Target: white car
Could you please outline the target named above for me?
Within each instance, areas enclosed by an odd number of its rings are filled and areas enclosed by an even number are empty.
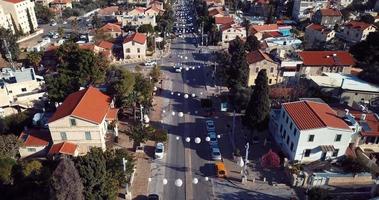
[[[206,120],[206,127],[208,132],[216,131],[215,130],[215,125],[213,120]]]
[[[155,158],[158,159],[162,159],[164,155],[164,144],[162,143],[157,143],[155,149]]]
[[[155,61],[147,61],[146,63],[145,61],[145,66],[150,66],[157,65],[157,62]]]
[[[213,161],[214,160],[222,160],[221,154],[219,148],[215,147],[212,147],[212,153],[211,153]]]
[[[53,22],[49,25],[54,26],[58,25],[57,24],[56,22]]]
[[[54,34],[52,38],[54,39],[58,39],[59,37],[58,33],[57,35],[56,33],[55,36]]]
[[[181,73],[182,71],[182,67],[178,67],[180,68],[175,68],[175,72]]]
[[[66,25],[67,23],[67,21],[63,21],[63,24]]]

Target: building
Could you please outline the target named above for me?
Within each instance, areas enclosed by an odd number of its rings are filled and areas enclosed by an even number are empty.
[[[350,74],[352,66],[355,65],[355,61],[353,57],[349,52],[345,51],[302,51],[297,54],[299,58],[303,63],[303,64],[299,66],[299,70],[300,75],[307,76],[322,75],[323,72],[339,72],[345,74]]]
[[[252,35],[256,36],[258,40],[265,39],[263,38],[268,37],[264,35],[270,34],[268,35],[272,36],[281,36],[285,37],[290,36],[292,35],[291,31],[292,27],[291,26],[274,24],[266,24],[262,25],[251,25],[249,28],[248,35]]]
[[[335,6],[339,7],[340,8],[345,8],[350,5],[353,1],[354,0],[335,0]]]
[[[246,29],[238,24],[230,24],[228,25],[223,25],[221,29],[221,33],[222,43],[223,46],[228,46],[229,42],[237,38],[238,37],[242,39],[242,38],[246,38]]]
[[[118,17],[118,21],[120,21],[122,22],[122,26],[139,26],[145,24],[149,24],[153,26],[154,28],[156,25],[156,9],[152,9],[152,10],[146,13],[146,11],[147,9],[143,7],[136,7],[136,8],[132,10],[125,14],[125,13]]]
[[[0,7],[2,7],[2,11],[0,8],[0,24],[5,28],[11,28],[12,32],[15,33],[15,30],[21,31],[26,34],[35,31],[38,27],[38,25],[34,9],[35,5],[33,1],[27,0],[2,0],[0,3]]]
[[[221,7],[219,6],[223,7],[225,4],[225,0],[203,0],[205,1],[207,6],[210,7]]]
[[[356,128],[353,126],[349,126],[345,121],[345,117],[341,117],[330,107],[325,103],[310,101],[298,101],[296,102],[284,103],[279,110],[275,110],[270,118],[270,130],[274,138],[280,146],[285,155],[292,161],[298,161],[302,163],[320,160],[327,160],[336,158],[344,155],[354,133],[353,128]]]
[[[79,155],[79,152],[78,145],[68,142],[65,141],[65,142],[58,143],[51,146],[50,150],[49,150],[47,155],[50,157],[53,157],[53,159],[60,158],[58,157],[65,156],[73,156],[75,157]]]
[[[271,15],[270,6],[270,0],[254,0],[251,2],[251,6],[249,12],[253,16],[269,17],[270,13]]]
[[[135,33],[131,33],[125,37],[124,42],[123,40],[123,45],[124,59],[143,58],[145,58],[146,57],[147,41],[146,35],[142,33],[138,33],[136,31]]]
[[[150,1],[151,0],[127,0],[127,4],[132,5],[139,5],[137,6],[148,5]]]
[[[122,36],[122,30],[120,26],[116,24],[110,23],[108,23],[106,24],[100,28],[98,29],[98,33],[99,32],[109,35],[113,38],[116,38]]]
[[[50,131],[52,140],[54,145],[66,142],[78,145],[79,155],[84,155],[89,151],[91,147],[98,147],[104,150],[106,149],[105,141],[106,133],[111,132],[118,137],[118,129],[117,122],[114,126],[112,122],[117,119],[117,115],[118,109],[114,108],[112,98],[102,93],[98,88],[90,87],[73,93],[69,95],[57,109],[48,122],[48,126]]]
[[[19,150],[20,156],[21,158],[32,157],[42,157],[46,156],[51,144],[51,139],[49,131],[45,129],[25,129],[20,135],[18,139],[19,139],[22,145],[20,146]]]
[[[234,18],[231,16],[227,16],[217,17],[216,15],[215,20],[215,24],[219,30],[220,30],[222,26],[231,25],[229,24],[234,24],[235,22],[234,23]]]
[[[349,22],[343,26],[343,30],[341,34],[341,37],[345,40],[351,43],[356,43],[366,39],[369,33],[371,32],[375,32],[377,28],[374,25],[363,22],[355,21],[351,21]]]
[[[119,10],[119,6],[111,6],[103,8],[98,11],[98,16],[103,16],[101,17],[110,16],[116,16],[114,15],[118,14]]]
[[[266,70],[269,85],[281,83],[282,79],[278,70],[278,63],[274,62],[269,56],[269,55],[264,52],[263,53],[260,49],[255,51],[249,52],[246,57],[247,62],[249,66],[248,86],[252,86],[255,85],[255,80],[260,70]]]
[[[312,14],[317,10],[321,8],[325,8],[328,7],[329,3],[329,1],[327,0],[294,0],[293,10],[292,11],[292,15],[293,19],[298,20],[296,21],[301,21],[308,18],[311,18]]]
[[[341,24],[342,22],[342,14],[340,11],[340,10],[333,8],[323,8],[325,9],[320,9],[316,11],[316,12],[312,17],[312,21],[317,24],[319,24],[328,28],[332,28],[337,24]]]
[[[212,7],[208,9],[208,16],[213,17],[223,17],[225,13],[226,12],[224,12],[222,7]]]
[[[314,47],[318,45],[322,45],[329,41],[335,37],[335,31],[322,25],[311,23],[313,24],[308,25],[305,30],[304,41],[305,49]]]
[[[374,8],[375,11],[379,12],[379,0],[376,0],[376,2]]]
[[[310,80],[312,81],[312,85],[319,90],[324,94],[328,96],[333,97],[341,102],[351,106],[356,102],[369,102],[375,98],[379,97],[379,86],[367,82],[357,77],[358,76],[336,73],[324,73],[320,76],[310,76]]]
[[[44,87],[44,78],[40,76],[36,75],[33,68],[23,68],[19,70],[13,70],[9,68],[3,68],[0,74],[0,118],[9,115],[14,114],[25,109],[30,108],[37,106],[42,103],[46,95]]]
[[[71,0],[53,0],[50,4],[50,8],[52,8],[57,11],[62,11],[67,8],[72,8],[72,4]]]

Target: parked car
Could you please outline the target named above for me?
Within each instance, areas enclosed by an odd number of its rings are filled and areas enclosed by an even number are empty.
[[[162,159],[164,155],[164,144],[162,143],[158,143],[156,144],[155,153],[155,158],[158,159]]]
[[[157,65],[157,62],[155,61],[147,61],[146,63],[145,61],[145,66],[150,66]]]
[[[209,142],[211,146],[217,146],[218,144],[217,138],[217,134],[214,132],[208,132],[208,137],[209,135],[210,141]]]
[[[213,161],[214,160],[222,160],[221,154],[219,148],[215,147],[212,147],[212,153],[211,153]]]
[[[57,24],[56,22],[53,22],[49,25],[54,26],[58,25]]]
[[[159,195],[155,194],[152,194],[148,195],[148,200],[159,200]]]
[[[206,127],[208,132],[216,131],[215,130],[215,125],[213,120],[206,120]]]
[[[180,68],[175,68],[175,72],[181,73],[182,69],[182,67],[178,67]]]
[[[66,25],[67,23],[67,21],[63,21],[63,24]]]

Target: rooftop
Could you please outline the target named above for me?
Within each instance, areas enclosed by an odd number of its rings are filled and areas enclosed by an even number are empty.
[[[323,73],[323,75],[319,76],[310,76],[310,79],[319,86],[322,87],[340,88],[342,84],[342,89],[356,91],[362,91],[379,93],[379,86],[367,82],[354,75],[348,75],[337,73]],[[342,83],[343,80],[343,85]]]
[[[136,32],[135,32],[131,34],[130,34],[125,38],[123,43],[127,43],[131,41],[138,42],[136,43],[144,44],[146,42],[146,38],[145,34]]]
[[[341,14],[340,10],[333,8],[326,8],[324,9],[320,9],[321,15],[324,16],[342,16],[342,12]]]
[[[221,25],[233,23],[234,21],[233,17],[229,16],[225,16],[221,17],[215,17],[215,23]]]
[[[50,123],[67,116],[70,116],[89,121],[96,124],[100,124],[105,117],[107,113],[110,108],[111,98],[102,92],[98,89],[93,87],[88,87],[88,88],[75,92],[69,95],[57,109],[53,116],[49,119],[49,123]]]
[[[48,130],[42,129],[29,129],[31,130],[26,130],[21,133],[19,137],[23,144],[23,146],[28,147],[40,147],[47,146],[51,140],[50,132]]]
[[[119,7],[117,6],[108,6],[110,7],[106,7],[99,10],[98,13],[100,15],[111,15],[115,13],[119,10]]]
[[[345,27],[351,28],[353,29],[357,29],[364,30],[369,27],[373,25],[364,22],[356,21],[352,21],[348,22],[346,25],[345,23]]]
[[[4,1],[16,4],[24,1],[25,0],[4,0]]]
[[[282,104],[283,107],[299,129],[300,130],[305,130],[323,128],[329,127],[330,128],[335,128],[339,129],[350,130],[349,126],[346,124],[342,118],[338,117],[336,112],[330,107],[326,104],[312,101],[299,101],[295,102],[286,103]]]
[[[332,31],[332,30],[326,27],[319,24],[315,24],[313,23],[309,25],[305,28],[307,29],[311,29],[316,31],[328,33]]]
[[[99,31],[106,32],[121,32],[121,27],[118,25],[111,23],[107,23],[106,25],[102,26],[99,30]]]
[[[36,76],[33,68],[22,68],[18,70],[14,70],[10,68],[2,68],[1,70],[0,77],[0,81],[1,79],[4,81],[8,83],[16,83],[29,81],[36,80]]]
[[[252,64],[263,60],[266,60],[270,62],[274,62],[269,56],[269,55],[264,52],[263,52],[260,50],[250,51],[246,56],[246,59],[248,64]]]
[[[76,150],[78,146],[75,144],[67,142],[63,142],[61,143],[53,144],[48,153],[50,155],[59,154],[74,155]]]
[[[256,33],[259,32],[276,31],[280,30],[279,29],[279,26],[276,24],[266,24],[264,25],[254,25],[250,26],[250,32]]]
[[[112,49],[114,44],[111,42],[104,40],[99,41],[96,45],[101,48],[110,50]]]
[[[345,51],[303,51],[298,53],[298,55],[306,66],[348,66],[356,64],[353,58],[353,57],[349,52]]]

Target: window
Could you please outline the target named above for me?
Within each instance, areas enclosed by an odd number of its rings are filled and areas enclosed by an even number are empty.
[[[284,130],[283,138],[286,138],[287,134],[286,135],[286,130]]]
[[[304,155],[304,157],[309,157],[311,153],[311,150],[310,149],[306,149]]]
[[[341,134],[337,134],[335,140],[337,142],[341,141],[342,134],[341,136]]]
[[[270,69],[270,73],[273,73],[274,69],[272,66]]]
[[[140,48],[137,48],[137,53],[140,53]]]
[[[9,90],[8,93],[11,94],[14,92],[11,90]]]
[[[70,125],[72,126],[76,126],[76,120],[74,119],[70,119]]]
[[[256,68],[255,72],[258,73],[259,71],[259,67],[256,67]]]
[[[282,115],[283,119],[285,117],[285,113],[283,109],[282,111],[283,112]]]
[[[272,79],[269,79],[269,84],[273,83],[272,82]]]
[[[281,123],[280,129],[280,133],[282,133],[283,127],[283,125]]]
[[[332,155],[332,157],[334,157],[338,156],[339,149],[335,149],[335,150]]]
[[[60,132],[61,139],[63,140],[67,140],[67,137],[66,132]]]
[[[286,124],[288,124],[289,120],[288,116],[286,116]]]
[[[291,121],[290,126],[291,131],[292,130],[293,124]]]
[[[30,152],[36,152],[36,148],[27,148],[27,151]]]
[[[23,92],[26,92],[28,90],[25,88],[21,88],[22,93]]]
[[[295,129],[294,128],[293,135],[296,136],[296,134],[297,130]]]
[[[309,135],[308,142],[313,142],[314,140],[314,135]]]
[[[136,45],[135,44],[133,40],[132,42],[132,46]]]
[[[287,140],[286,141],[287,145],[289,145],[289,138],[290,140],[289,136],[287,136]]]
[[[87,140],[91,140],[91,133],[87,131],[85,133],[85,139]]]
[[[291,143],[290,150],[293,151],[293,150],[294,145],[292,141]]]
[[[130,48],[127,48],[126,51],[126,53],[130,53]]]

